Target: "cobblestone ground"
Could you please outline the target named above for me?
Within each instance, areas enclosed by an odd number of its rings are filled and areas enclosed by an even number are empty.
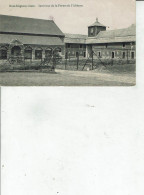
[[[131,86],[135,85],[136,82],[135,73],[107,73],[103,72],[85,71],[78,71],[60,70],[56,70],[56,74],[47,73],[33,72],[10,72],[0,73],[0,85],[3,86]]]

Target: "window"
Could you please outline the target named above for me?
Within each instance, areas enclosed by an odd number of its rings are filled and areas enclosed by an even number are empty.
[[[55,48],[54,47],[54,52],[57,53],[61,53],[62,51],[63,50],[59,47]]]
[[[106,44],[105,46],[107,49],[108,44]]]
[[[99,50],[98,55],[99,59],[101,56],[101,52]]]
[[[79,52],[76,52],[76,57],[80,56],[79,55]]]
[[[126,45],[124,44],[126,43],[123,43],[123,47],[124,49]]]
[[[25,59],[32,59],[32,48],[31,47],[27,47],[26,49],[25,47]]]
[[[70,44],[67,44],[67,47],[70,48]]]
[[[2,48],[1,50],[0,48],[0,59],[7,59],[7,49],[6,48]]]
[[[93,35],[94,31],[94,28],[91,28],[90,30],[90,34]]]
[[[47,48],[45,51],[45,58],[51,58],[52,56],[52,49],[51,48]]]
[[[112,59],[116,58],[115,57],[115,52],[112,52]]]
[[[131,59],[134,59],[135,55],[134,52],[131,52]]]
[[[35,59],[42,59],[42,50],[35,50]]]
[[[63,49],[59,48],[59,52],[62,52],[62,50]]]
[[[80,45],[80,48],[83,48],[83,45]]]
[[[122,58],[125,59],[126,55],[126,53],[124,51],[122,54]]]
[[[86,56],[86,52],[83,52],[83,56],[85,59]]]
[[[14,56],[21,56],[21,47],[19,46],[14,46],[11,50],[11,54]]]

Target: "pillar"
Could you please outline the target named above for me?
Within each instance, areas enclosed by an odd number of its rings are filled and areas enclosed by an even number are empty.
[[[7,59],[9,59],[11,55],[11,47],[8,47],[7,54]]]
[[[35,48],[33,48],[32,51],[32,60],[35,60]]]
[[[42,59],[45,59],[45,49],[43,49],[42,52]]]

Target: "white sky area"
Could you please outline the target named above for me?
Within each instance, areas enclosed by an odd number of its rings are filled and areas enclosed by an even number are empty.
[[[127,27],[134,23],[136,18],[135,14],[135,0],[5,0],[3,1],[1,0],[0,7],[0,14],[18,16],[36,18],[45,19],[49,19],[50,16],[54,17],[55,22],[64,33],[70,33],[87,34],[87,27],[95,22],[97,16],[99,18],[99,22],[109,27],[108,29],[118,29]],[[29,8],[12,8],[8,5],[31,5],[39,5],[62,4],[60,5],[74,4],[83,5],[83,7],[77,7],[73,8],[69,7],[56,7],[52,8],[52,7],[48,8],[48,7],[43,8],[37,7],[33,8],[27,7]]]

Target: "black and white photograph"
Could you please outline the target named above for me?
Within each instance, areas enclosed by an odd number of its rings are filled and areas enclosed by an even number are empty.
[[[81,0],[69,1],[64,0],[60,1],[39,1],[33,0],[28,2],[17,0],[9,1],[7,0],[0,4],[2,8],[0,12],[0,85],[3,86],[134,86],[136,83],[136,9],[134,0],[109,0],[97,0],[85,1]]]

